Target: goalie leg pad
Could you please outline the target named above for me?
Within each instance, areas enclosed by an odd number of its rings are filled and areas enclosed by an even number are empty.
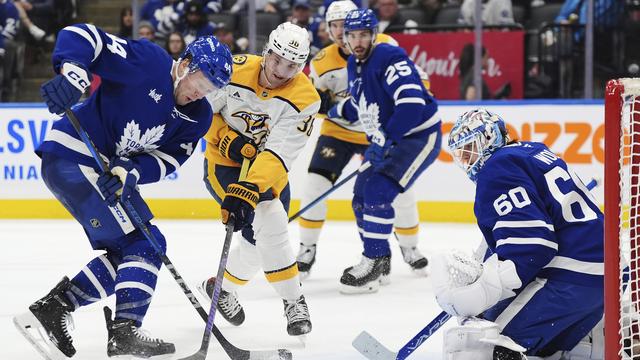
[[[444,335],[443,348],[444,358],[447,360],[494,360],[494,352],[505,357],[495,358],[500,360],[523,359],[516,356],[526,351],[526,349],[516,343],[510,338],[501,334],[498,324],[485,320],[472,317],[460,319],[460,325],[447,329]]]

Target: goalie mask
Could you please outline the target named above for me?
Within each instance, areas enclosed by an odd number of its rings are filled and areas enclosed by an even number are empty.
[[[484,109],[475,109],[467,112],[461,115],[456,121],[449,135],[448,146],[452,154],[457,165],[465,171],[467,175],[472,181],[476,182],[477,175],[480,170],[489,157],[498,149],[506,144],[509,140],[505,123],[501,117]]]

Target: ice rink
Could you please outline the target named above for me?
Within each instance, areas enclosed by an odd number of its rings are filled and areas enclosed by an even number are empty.
[[[250,350],[289,348],[295,359],[365,359],[350,344],[362,330],[366,330],[395,352],[441,311],[434,299],[429,278],[415,276],[403,261],[397,243],[392,244],[392,282],[377,293],[364,295],[341,295],[338,291],[338,280],[344,268],[358,263],[362,249],[354,222],[328,222],[323,231],[313,272],[304,284],[304,291],[310,311],[313,328],[304,348],[298,340],[287,335],[282,301],[262,276],[256,276],[238,295],[248,317],[242,326],[234,327],[218,316],[216,323],[227,338],[236,346]],[[94,255],[80,226],[72,220],[57,221],[3,220],[0,224],[0,237],[6,246],[0,254],[0,292],[2,296],[0,311],[0,359],[21,360],[42,359],[13,326],[12,318],[15,314],[26,311],[29,304],[46,294],[64,275],[73,277]],[[168,256],[195,293],[197,284],[217,270],[225,230],[218,220],[213,221],[155,221],[168,239]],[[205,325],[169,273],[163,268],[144,326],[153,336],[175,343],[177,351],[173,359],[190,355],[198,349]],[[114,304],[113,297],[74,312],[75,329],[72,333],[77,353],[74,359],[106,359],[107,336],[102,306]],[[472,249],[480,239],[480,231],[472,224],[422,223],[419,247],[428,257],[434,253],[453,248]],[[412,355],[410,359],[441,359],[442,331],[439,331]],[[213,337],[208,359],[229,359]],[[297,254],[298,226],[294,223],[289,228],[291,241]]]

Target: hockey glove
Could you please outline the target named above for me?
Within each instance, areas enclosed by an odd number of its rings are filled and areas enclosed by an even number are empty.
[[[111,171],[100,174],[97,183],[100,191],[107,202],[112,207],[116,205],[119,198],[126,200],[130,199],[136,188],[140,176],[137,168],[130,159],[123,157],[115,157],[110,162]]]
[[[328,112],[335,104],[335,103],[332,98],[330,91],[326,90],[325,91],[317,90],[321,100],[321,104],[318,113],[323,114],[328,114]]]
[[[253,141],[239,134],[233,130],[230,130],[221,140],[219,144],[219,150],[221,155],[238,163],[242,163],[243,159],[253,160],[257,154],[257,147]]]
[[[226,225],[231,217],[235,218],[234,231],[239,231],[244,227],[251,224],[253,221],[255,209],[259,199],[259,189],[255,184],[244,181],[230,184],[227,188],[225,197],[221,205],[222,222]]]
[[[374,168],[382,164],[382,163],[387,156],[392,144],[392,141],[385,138],[384,134],[378,129],[373,135],[370,140],[370,144],[365,153],[365,161],[369,161]]]
[[[41,96],[45,101],[51,113],[62,114],[68,108],[77,103],[84,92],[89,86],[92,77],[83,66],[75,63],[68,62],[64,62],[61,69],[60,74],[43,84],[41,88]]]

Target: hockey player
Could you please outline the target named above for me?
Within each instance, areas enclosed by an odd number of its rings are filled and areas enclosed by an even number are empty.
[[[347,164],[354,154],[363,154],[369,144],[359,122],[353,123],[340,118],[325,118],[322,124],[321,132],[309,166],[305,190],[302,199],[301,208],[307,205],[333,186]],[[346,65],[350,52],[343,39],[343,24],[348,12],[358,8],[351,0],[340,0],[330,4],[325,14],[325,19],[330,38],[335,42],[324,49],[310,62],[310,77],[321,96],[322,101],[320,113],[325,114],[334,103],[349,97]],[[417,249],[419,218],[414,194],[411,188],[399,194],[393,205],[396,212],[395,233],[399,241],[404,260],[415,270],[420,271],[427,266],[428,261]],[[300,245],[297,261],[302,280],[308,276],[315,261],[318,242],[327,211],[326,201],[322,201],[301,216],[299,221],[300,229]],[[375,43],[386,43],[397,45],[394,39],[384,34],[377,34]]]
[[[221,205],[224,223],[230,214],[234,214],[236,231],[241,230],[241,237],[230,252],[217,310],[231,323],[237,326],[245,320],[244,311],[238,300],[236,291],[250,280],[261,267],[269,282],[283,299],[288,334],[294,336],[302,335],[311,331],[310,317],[300,282],[297,264],[287,234],[289,199],[288,172],[311,133],[314,119],[320,106],[320,99],[308,77],[301,72],[309,53],[308,31],[288,22],[279,25],[270,35],[262,56],[244,55],[234,56],[234,72],[224,97],[212,100],[216,111],[211,128],[206,136],[205,184],[211,194]],[[246,180],[238,182],[239,165],[245,158],[252,160]],[[215,278],[210,278],[201,285],[200,290],[211,299]]]
[[[563,359],[602,359],[603,328],[597,325],[603,316],[603,216],[587,188],[566,163],[542,143],[511,141],[504,122],[499,116],[484,109],[468,111],[458,118],[450,134],[448,144],[456,162],[476,185],[474,212],[488,249],[480,257],[481,263],[470,256],[456,253],[432,259],[432,275],[436,297],[443,309],[452,315],[464,317],[461,325],[448,330],[444,337],[444,350],[446,359],[522,359],[522,351],[531,356],[545,357],[564,351]]]
[[[76,103],[90,84],[93,73],[100,75],[103,84],[85,101],[73,107],[73,111],[104,159],[109,160],[110,172],[100,173],[95,161],[66,116],[56,122],[37,152],[42,159],[42,176],[47,187],[83,227],[93,249],[106,251],[92,260],[70,281],[66,276],[45,296],[31,305],[28,312],[13,319],[16,325],[47,359],[72,357],[75,352],[68,326],[72,311],[115,294],[116,298],[115,318],[111,320],[111,311],[105,308],[108,332],[107,356],[131,355],[146,358],[175,352],[174,345],[145,335],[140,328],[154,293],[161,259],[149,242],[132,222],[117,199],[128,199],[165,251],[166,241],[160,230],[149,222],[153,216],[137,189],[137,185],[158,182],[179,168],[191,154],[198,141],[211,125],[212,110],[204,96],[222,89],[231,80],[232,60],[229,50],[212,36],[201,38],[188,46],[180,59],[174,62],[162,48],[146,40],[137,41],[121,39],[89,24],[67,26],[59,33],[52,60],[57,76],[42,85],[41,93],[51,113],[61,114]]]
[[[349,11],[344,23],[344,37],[351,54],[347,67],[350,98],[342,100],[328,111],[330,119],[343,118],[351,122],[359,120],[370,142],[365,152],[365,161],[371,162],[371,167],[358,175],[354,188],[354,197],[352,203],[364,249],[363,255],[360,263],[345,270],[340,280],[342,293],[372,292],[377,290],[390,266],[390,249],[388,240],[395,220],[395,213],[392,203],[399,194],[409,189],[418,176],[435,160],[440,151],[441,137],[441,122],[436,115],[437,103],[424,86],[417,68],[402,48],[383,43],[376,45],[377,19],[371,9]]]

